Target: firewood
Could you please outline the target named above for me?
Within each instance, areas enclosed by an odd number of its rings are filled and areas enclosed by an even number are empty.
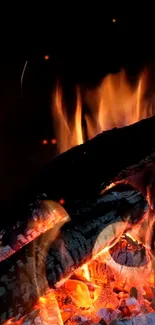
[[[25,222],[21,221],[14,227],[5,232],[3,231],[1,235],[0,242],[0,262],[8,257],[13,254],[31,241],[38,237],[40,234],[53,227],[62,220],[69,220],[69,217],[65,210],[59,203],[53,201],[49,201],[43,200],[45,201],[39,201],[36,205],[36,209],[34,209],[31,217]]]
[[[12,224],[20,220],[27,220],[35,207],[36,200],[40,199],[44,199],[43,194],[49,199],[56,201],[63,199],[65,203],[65,207],[69,214],[73,211],[75,202],[85,200],[90,200],[97,195],[108,185],[112,182],[118,180],[123,179],[132,175],[143,169],[150,162],[155,162],[155,143],[154,139],[155,133],[155,116],[141,121],[129,126],[121,128],[115,128],[109,131],[105,131],[94,138],[79,146],[73,148],[62,154],[55,159],[39,173],[36,176],[28,188],[11,202],[7,202],[2,206],[0,211],[1,219],[1,226],[10,228]]]
[[[119,230],[117,227],[117,238],[126,230],[135,225],[143,218],[145,212],[148,208],[148,205],[141,193],[129,185],[120,184],[108,191],[102,196],[97,197],[93,200],[77,207],[77,211],[71,217],[71,221],[65,224],[61,229],[60,235],[53,241],[56,232],[58,235],[59,225],[57,225],[28,244],[8,258],[0,263],[0,324],[8,319],[20,313],[25,313],[29,311],[36,302],[38,298],[46,292],[49,287],[53,287],[58,284],[62,284],[64,279],[70,276],[75,269],[84,263],[90,260],[92,256],[92,252],[95,253],[99,251],[99,244],[101,250],[116,241],[116,235],[115,224],[120,225]],[[112,233],[107,235],[106,229],[113,224]],[[98,237],[102,232],[102,239],[98,242]]]

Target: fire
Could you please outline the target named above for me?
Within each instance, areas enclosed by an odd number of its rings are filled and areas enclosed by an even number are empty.
[[[93,249],[91,260],[74,271],[67,278],[63,278],[55,285],[55,290],[47,288],[47,294],[39,298],[31,313],[25,317],[9,320],[5,325],[11,324],[13,320],[16,325],[21,325],[28,321],[29,324],[41,325],[42,324],[61,325],[65,324],[74,325],[85,321],[89,323],[101,323],[102,319],[108,324],[114,320],[152,312],[155,308],[151,303],[155,296],[155,267],[151,264],[155,265],[154,258],[151,253],[151,243],[150,236],[154,223],[154,219],[149,213],[140,225],[124,234],[127,228],[125,223],[116,222],[114,230],[113,225],[109,225],[106,230],[99,235]],[[152,108],[146,98],[148,73],[145,69],[134,87],[129,83],[125,71],[121,70],[119,73],[106,76],[99,86],[92,90],[88,89],[83,90],[83,98],[79,86],[76,90],[76,106],[73,115],[66,106],[64,92],[59,82],[53,96],[52,109],[56,138],[51,139],[51,144],[58,144],[59,148],[59,152],[63,152],[76,145],[82,144],[85,140],[93,137],[104,130],[110,129],[114,127],[121,127],[125,126],[152,115]],[[36,222],[35,226],[39,229],[34,238],[46,230],[52,227],[52,241],[56,238],[63,224],[69,221],[69,217],[63,208],[58,203],[45,201],[46,208],[48,212],[47,217],[45,221]],[[139,266],[128,266],[115,260],[111,249],[116,248],[113,252],[117,258],[117,243],[121,247],[123,255],[128,244],[131,258],[142,247],[142,251],[146,253],[146,263]],[[66,202],[62,197],[59,202],[62,205]],[[41,144],[47,145],[48,141],[44,139]],[[114,239],[111,244],[111,234],[114,234]],[[150,189],[148,189],[148,197],[150,202]],[[134,242],[134,246],[130,244],[130,240]],[[112,183],[109,187],[115,186]],[[104,247],[105,239],[107,244]],[[116,23],[115,18],[112,23]],[[83,108],[87,106],[87,110]],[[33,239],[29,237],[29,241]],[[65,259],[67,262],[67,255]]]
[[[5,325],[11,324],[12,322],[16,325],[23,325],[27,320],[30,324],[40,325],[44,324],[59,325],[67,324],[74,325],[87,321],[91,323],[99,323],[102,318],[109,324],[115,319],[124,318],[154,311],[149,300],[153,301],[154,297],[153,289],[155,284],[154,270],[152,268],[151,261],[149,258],[148,263],[138,267],[129,267],[115,262],[111,255],[109,246],[106,250],[104,249],[98,254],[94,255],[92,259],[74,271],[71,277],[62,282],[61,286],[54,289],[47,289],[47,294],[39,298],[37,303],[29,314],[18,319],[10,319]],[[137,245],[138,248],[144,233],[140,234],[139,243],[134,238],[134,230],[127,233],[129,239],[131,238],[135,247],[129,249],[135,254]],[[148,239],[148,231],[145,238],[146,250],[150,248],[150,243]],[[64,216],[64,209],[57,206],[59,215],[61,211],[61,217]],[[150,215],[148,214],[143,222],[149,224]],[[122,248],[126,240],[122,232],[122,237],[118,240],[122,240]]]
[[[74,117],[70,120],[70,119],[67,114],[64,103],[63,98],[63,93],[62,89],[59,84],[58,84],[55,92],[53,102],[52,113],[54,121],[56,136],[58,143],[58,149],[61,153],[72,147],[78,144],[82,144],[83,142],[82,127],[82,115],[81,98],[79,88],[77,88],[76,110],[75,113]]]
[[[91,91],[87,90],[85,95],[86,101],[90,107],[91,115],[86,118],[89,137],[92,137],[100,132],[104,130],[110,129],[114,127],[122,127],[136,122],[141,119],[148,117],[152,115],[152,108],[145,99],[145,93],[147,89],[147,77],[148,79],[147,71],[144,71],[141,75],[134,90],[133,87],[132,88],[127,79],[127,75],[123,69],[120,73],[114,74],[109,74],[103,81],[99,87]]]
[[[60,325],[67,324],[74,325],[86,321],[94,323],[99,323],[103,317],[107,322],[108,325],[114,319],[124,318],[143,314],[143,308],[147,314],[147,312],[152,312],[153,310],[146,297],[153,299],[153,293],[150,287],[154,286],[154,272],[151,271],[147,265],[139,268],[129,268],[125,266],[122,266],[112,261],[109,252],[103,252],[103,254],[97,257],[81,267],[73,274],[72,278],[68,279],[61,287],[54,290],[50,289],[45,296],[39,298],[37,303],[33,308],[32,312],[19,320],[11,320],[17,325],[22,325],[28,319],[30,324],[43,324]],[[131,281],[130,275],[134,274],[133,281]],[[10,324],[10,319],[5,325]]]
[[[83,97],[81,94],[79,86],[76,91],[76,103],[73,115],[71,114],[69,106],[67,108],[64,99],[65,95],[59,82],[53,95],[52,108],[52,113],[55,130],[59,148],[58,147],[59,152],[63,152],[72,147],[81,144],[87,139],[89,139],[101,132],[116,127],[122,127],[128,125],[145,118],[152,116],[152,106],[146,98],[146,93],[148,85],[149,72],[145,69],[141,74],[135,86],[131,85],[127,77],[125,70],[121,70],[119,73],[107,75],[100,84],[99,86],[91,90],[89,89],[82,89]],[[82,101],[87,107],[87,111],[82,104]]]
[[[44,212],[44,216],[38,220],[34,213],[33,218],[28,224],[24,234],[22,233],[17,235],[16,239],[16,243],[14,243],[14,249],[13,249],[9,246],[1,246],[0,249],[0,262],[7,258],[13,254],[24,246],[32,241],[40,235],[50,229],[53,229],[53,240],[56,238],[63,224],[69,221],[70,219],[69,215],[66,212],[62,206],[64,204],[64,200],[62,198],[59,203],[52,201],[45,201],[42,205],[43,210]],[[1,241],[3,236],[4,235],[1,235]]]

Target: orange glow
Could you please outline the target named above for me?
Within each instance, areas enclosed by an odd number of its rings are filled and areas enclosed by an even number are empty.
[[[100,84],[100,85],[93,89],[82,89],[82,96],[79,88],[77,88],[76,95],[76,103],[74,113],[71,115],[70,107],[66,107],[64,99],[64,92],[59,82],[53,95],[52,108],[52,113],[56,136],[58,144],[58,149],[59,153],[63,152],[72,147],[81,144],[87,139],[91,139],[99,133],[106,130],[116,127],[122,127],[131,124],[144,118],[152,116],[152,106],[146,97],[146,95],[148,84],[148,71],[144,69],[135,85],[131,85],[124,70],[121,70],[119,73],[107,75]],[[82,105],[82,101],[88,106],[86,111]],[[114,18],[113,21],[117,21]]]
[[[63,325],[63,323],[60,311],[55,295],[54,291],[50,290],[50,292],[46,294],[46,296],[40,298],[37,306],[36,307],[36,308],[40,307],[40,312],[39,314],[40,320],[45,321],[46,319],[47,324]]]
[[[113,21],[111,22],[116,23],[116,19],[115,18],[111,20]]]
[[[49,144],[48,143],[48,140],[44,139],[43,141],[42,139],[42,144],[45,145]]]
[[[60,204],[63,205],[65,204],[65,201],[62,197],[59,201]]]
[[[74,273],[75,273],[78,278],[85,281],[90,281],[90,274],[88,266],[88,264],[83,264],[80,268],[76,269]]]
[[[51,144],[56,144],[57,142],[58,141],[54,138],[52,139],[51,140]]]
[[[90,308],[92,305],[92,300],[91,300],[89,291],[87,286],[84,282],[77,280],[68,280],[65,284],[65,290],[66,288],[68,292],[74,302],[77,307],[88,308]]]
[[[45,55],[44,58],[45,60],[49,60],[49,55]]]
[[[39,298],[37,303],[32,312],[36,312],[36,321],[52,325],[77,324],[72,320],[80,315],[84,319],[91,319],[93,323],[97,323],[101,320],[100,311],[102,308],[103,312],[109,309],[111,313],[119,308],[119,306],[123,306],[126,299],[129,303],[128,307],[131,314],[135,315],[135,312],[141,314],[141,307],[147,306],[148,312],[153,312],[150,302],[146,305],[146,297],[149,296],[152,300],[154,296],[150,287],[154,286],[154,271],[151,270],[151,262],[149,261],[148,265],[137,267],[129,267],[120,265],[113,260],[108,250],[107,250],[76,270],[72,278],[66,279],[62,286],[54,290],[49,289],[46,295]],[[132,298],[130,295],[130,288],[135,287],[140,294],[140,298]],[[11,321],[16,325],[22,325],[24,320],[23,318],[18,321],[10,320],[4,324],[9,325]],[[119,292],[117,295],[113,288],[119,288]],[[123,317],[127,317],[125,313]]]

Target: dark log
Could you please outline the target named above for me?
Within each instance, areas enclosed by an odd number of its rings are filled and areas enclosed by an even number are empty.
[[[148,208],[148,204],[141,194],[132,187],[128,185],[120,184],[110,190],[104,195],[78,208],[76,213],[72,217],[72,221],[62,227],[61,232],[57,239],[51,243],[55,234],[54,228],[41,235],[36,239],[25,246],[10,257],[0,263],[0,318],[2,323],[13,315],[16,315],[22,311],[23,313],[27,312],[37,300],[39,296],[44,294],[49,286],[54,287],[57,282],[66,276],[70,276],[74,269],[90,259],[92,256],[92,252],[96,246],[97,240],[102,232],[102,240],[98,242],[97,249],[105,247],[115,240],[115,225],[119,223],[120,227],[117,231],[117,235],[121,235],[122,231],[127,230],[141,220],[145,212]],[[113,230],[108,238],[104,232],[110,225]]]
[[[111,322],[110,325],[154,325],[155,323],[155,313],[153,312],[151,313],[145,314],[138,316],[132,318],[132,319],[116,320]]]
[[[117,128],[104,132],[80,146],[75,147],[62,154],[54,160],[41,172],[34,179],[27,190],[18,197],[14,198],[13,202],[7,202],[1,209],[1,226],[6,226],[12,222],[27,219],[35,207],[36,197],[42,199],[42,193],[46,194],[48,199],[59,201],[62,197],[65,201],[65,207],[70,214],[74,208],[74,202],[80,200],[90,200],[111,182],[115,180],[119,180],[127,177],[142,169],[147,165],[149,161],[154,162],[155,158],[155,117],[146,119],[127,127],[117,129]],[[10,218],[10,223],[7,222]]]

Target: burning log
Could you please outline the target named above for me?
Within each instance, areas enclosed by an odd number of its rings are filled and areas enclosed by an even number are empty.
[[[10,220],[9,229],[11,223],[21,220],[27,220],[35,208],[36,200],[46,198],[41,194],[46,194],[47,199],[58,201],[64,199],[66,209],[70,214],[74,210],[75,202],[81,200],[90,200],[97,195],[109,184],[114,181],[120,180],[137,173],[137,171],[141,170],[150,162],[154,162],[155,158],[155,144],[154,140],[155,130],[155,116],[141,121],[129,126],[104,132],[94,138],[79,146],[77,146],[62,154],[51,162],[35,179],[31,184],[29,189],[19,197],[6,204],[1,209],[2,220],[0,225],[7,228],[9,218]]]
[[[78,207],[76,212],[71,217],[71,221],[62,227],[61,233],[53,243],[56,232],[58,236],[58,229],[53,228],[44,233],[8,258],[0,263],[0,322],[2,323],[17,314],[23,314],[29,311],[36,302],[38,298],[47,291],[49,286],[53,287],[61,280],[71,275],[76,268],[92,258],[92,253],[96,254],[105,248],[115,243],[116,237],[119,238],[125,230],[127,230],[141,220],[149,205],[139,191],[135,190],[132,186],[121,184],[113,188],[108,190],[106,194],[95,199],[82,206]]]
[[[62,278],[62,279],[72,272],[72,268],[74,269],[86,262],[92,257],[92,251],[94,256],[106,247],[108,247],[120,238],[121,233],[125,231],[127,224],[122,222],[122,217],[126,219],[129,212],[130,218],[130,225],[134,225],[138,215],[136,210],[136,215],[131,215],[134,214],[134,204],[139,206],[139,199],[136,192],[133,191],[133,188],[128,185],[121,184],[108,191],[103,197],[99,197],[97,200],[87,207],[81,207],[76,215],[72,215],[71,222],[63,227],[61,235],[53,244],[49,251],[47,258],[47,276],[50,286],[52,286]],[[57,270],[55,271],[54,265],[57,265]],[[84,219],[87,213],[89,218]],[[131,213],[131,206],[133,206],[133,210]],[[141,207],[139,211],[141,215]],[[129,204],[129,211],[127,205]]]

